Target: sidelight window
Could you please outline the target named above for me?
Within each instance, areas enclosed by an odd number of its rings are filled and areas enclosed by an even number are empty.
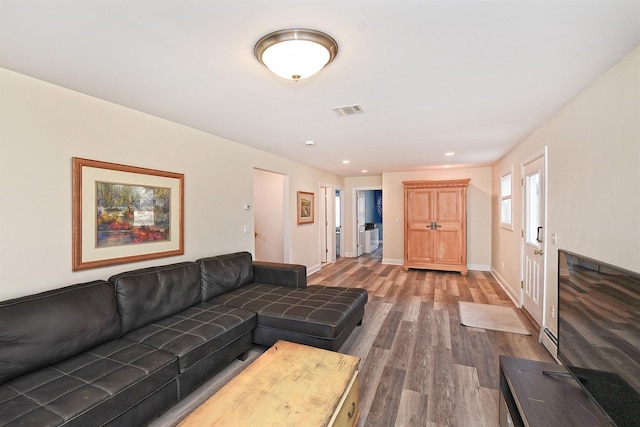
[[[501,175],[500,188],[500,223],[501,227],[513,230],[512,219],[512,171],[509,171]]]

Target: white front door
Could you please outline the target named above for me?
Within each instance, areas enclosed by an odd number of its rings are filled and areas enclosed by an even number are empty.
[[[523,208],[524,215],[523,246],[523,260],[522,264],[523,272],[523,290],[522,303],[523,307],[539,325],[543,326],[543,308],[544,294],[545,266],[545,172],[544,166],[545,160],[544,156],[541,156],[523,166],[524,187]]]

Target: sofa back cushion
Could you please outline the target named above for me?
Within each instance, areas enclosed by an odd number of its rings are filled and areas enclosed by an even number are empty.
[[[24,373],[58,362],[120,336],[121,332],[121,325],[117,310],[113,286],[104,281],[95,281],[62,288],[16,299],[0,302],[0,383]]]
[[[238,252],[212,257],[199,259],[197,262],[200,266],[202,278],[202,300],[205,301],[222,294],[253,282],[254,276],[252,262],[252,255],[248,252]]]
[[[184,310],[200,301],[200,270],[198,264],[191,262],[181,263],[124,272],[113,276],[108,279],[115,287],[118,310],[121,318],[123,334]]]

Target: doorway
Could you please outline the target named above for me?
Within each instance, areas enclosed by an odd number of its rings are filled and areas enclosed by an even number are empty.
[[[544,152],[522,166],[523,174],[523,220],[524,230],[522,234],[522,270],[521,275],[523,283],[522,307],[539,326],[543,325],[543,310],[544,306],[546,268],[545,261],[545,231],[546,217],[545,200],[546,188],[545,165],[546,156]]]
[[[336,233],[335,239],[336,249],[335,247],[336,258],[343,256],[342,252],[342,248],[344,248],[344,234],[342,233],[343,213],[343,195],[344,190],[340,189],[335,189],[335,235]]]
[[[333,186],[324,184],[320,184],[319,211],[320,241],[320,254],[321,266],[328,263],[332,263],[336,261],[336,252],[337,246],[335,229],[336,231],[335,213],[337,208],[336,206],[335,191]]]
[[[286,198],[288,182],[285,175],[273,172],[258,169],[254,169],[254,197],[253,201],[254,219],[254,238],[255,260],[269,262],[288,262],[287,247],[285,236],[286,206]]]
[[[357,257],[358,257],[364,254],[365,244],[365,223],[366,207],[365,192],[361,190],[356,191],[357,203],[357,215],[356,219],[357,241]]]
[[[355,224],[353,228],[353,251],[350,256],[359,256],[375,252],[375,257],[382,257],[382,227],[382,187],[353,188],[353,217],[355,220]]]

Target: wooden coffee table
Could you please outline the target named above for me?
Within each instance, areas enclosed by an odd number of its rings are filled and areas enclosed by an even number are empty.
[[[354,426],[359,415],[358,400],[358,365],[361,358],[283,341],[279,341],[182,421],[179,427],[226,426],[238,427],[243,426],[314,426]]]

